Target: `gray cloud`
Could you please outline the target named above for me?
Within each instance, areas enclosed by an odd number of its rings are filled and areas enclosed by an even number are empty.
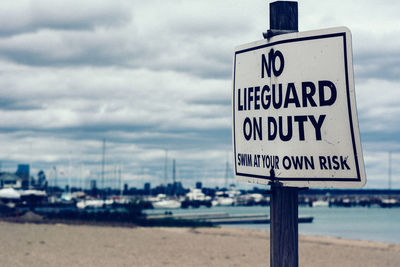
[[[169,9],[171,4],[159,3],[159,8],[155,9],[153,5],[140,4],[134,3],[131,9],[123,9],[118,5],[109,9],[109,2],[99,3],[99,8],[92,10],[90,3],[82,6],[82,11],[69,16],[70,9],[63,11],[50,5],[39,6],[31,12],[38,14],[39,20],[28,21],[20,27],[32,28],[26,31],[15,29],[15,34],[4,36],[0,40],[0,57],[21,64],[36,66],[49,66],[64,67],[80,65],[85,66],[107,66],[111,65],[130,68],[147,68],[153,70],[173,70],[179,72],[186,72],[206,78],[228,78],[231,74],[231,63],[233,47],[238,43],[238,39],[243,36],[243,32],[254,32],[250,24],[242,22],[246,17],[246,13],[238,13],[234,15],[225,11],[225,5],[215,5],[211,13],[207,4],[198,4],[198,9],[193,8],[193,3],[185,4],[180,3],[179,9],[173,8],[169,14],[165,13],[164,6]],[[111,27],[107,27],[109,21],[122,21],[127,23],[117,23]],[[133,17],[128,21],[122,19],[128,17],[127,12]],[[25,17],[20,14],[14,14],[10,16]],[[93,24],[84,24],[88,21]]]
[[[11,36],[29,32],[35,32],[42,29],[79,30],[91,30],[98,26],[109,27],[124,24],[130,20],[131,16],[129,5],[124,1],[111,1],[107,0],[89,1],[57,1],[39,0],[31,1],[27,0],[25,1],[6,1],[9,3],[3,3],[3,7],[0,12],[0,23],[2,26],[0,30],[0,36]]]
[[[377,51],[372,50],[362,54],[356,55],[355,60],[355,72],[358,77],[364,79],[369,79],[373,78],[385,80],[400,80],[400,50],[390,52],[385,50],[381,50]]]

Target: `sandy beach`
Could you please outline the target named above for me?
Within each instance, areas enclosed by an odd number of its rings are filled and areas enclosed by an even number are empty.
[[[247,230],[236,228],[133,228],[123,227],[51,224],[16,223],[0,222],[1,250],[0,248],[1,266],[269,266],[269,231]],[[400,244],[394,244],[333,238],[308,236],[300,236],[299,247],[300,266],[339,266],[343,267],[391,266],[400,266]]]

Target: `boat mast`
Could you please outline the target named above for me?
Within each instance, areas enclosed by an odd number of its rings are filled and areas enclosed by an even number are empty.
[[[101,175],[102,180],[101,181],[102,183],[101,186],[104,194],[104,178],[105,162],[105,157],[106,141],[104,137],[103,141],[102,150],[102,177]]]
[[[69,154],[69,158],[68,173],[68,193],[71,194],[71,177],[72,173],[71,162],[71,153],[72,153],[70,150]]]
[[[391,190],[391,167],[392,153],[393,152],[389,151],[388,166],[389,164],[388,173],[388,189]]]
[[[122,196],[122,186],[121,175],[121,171],[122,167],[120,164],[118,167],[118,172],[119,184],[120,196]]]
[[[54,172],[54,190],[56,190],[57,186],[57,167],[55,166],[53,166]]]
[[[172,177],[173,175],[172,179],[173,177],[172,191],[172,195],[176,196],[175,195],[176,191],[176,161],[177,160],[173,159],[173,164]]]
[[[225,176],[225,187],[228,191],[228,185],[229,187],[228,181],[230,177],[229,159],[229,152],[227,152],[226,155],[226,161]]]
[[[168,183],[168,151],[169,150],[165,149],[165,156],[164,171],[164,180],[166,186]]]
[[[176,180],[176,161],[177,160],[173,159],[173,174],[172,172],[173,178],[173,184],[175,184]]]

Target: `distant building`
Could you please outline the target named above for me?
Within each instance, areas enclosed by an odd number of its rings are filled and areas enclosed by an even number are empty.
[[[181,182],[175,182],[174,185],[174,191],[176,195],[184,195],[188,192],[187,191],[183,186]]]
[[[151,185],[151,184],[147,182],[147,183],[144,184],[144,195],[150,195]]]
[[[202,189],[202,182],[196,182],[196,189]]]
[[[129,188],[128,189],[128,185],[129,184],[125,183],[123,189],[123,195],[124,195],[128,194]]]
[[[16,170],[16,175],[21,176],[19,177],[24,178],[28,179],[30,174],[30,165],[28,164],[18,164],[17,171]]]
[[[21,188],[23,185],[23,179],[19,176],[15,174],[2,172],[1,174],[0,172],[0,188]]]
[[[40,170],[37,175],[38,177],[36,186],[37,188],[42,190],[46,190],[47,188],[48,183],[46,179],[46,176],[43,170]]]
[[[16,173],[14,173],[22,179],[22,182],[21,187],[26,188],[28,187],[30,183],[29,178],[30,180],[30,165],[28,164],[18,164]]]
[[[186,190],[183,187],[181,182],[175,182],[171,184],[168,184],[166,190],[165,189],[166,195],[184,195],[186,194]]]

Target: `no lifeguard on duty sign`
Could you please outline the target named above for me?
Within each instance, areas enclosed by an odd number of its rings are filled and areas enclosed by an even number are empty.
[[[286,186],[307,187],[340,187],[344,188],[361,187],[365,184],[366,179],[359,132],[354,86],[352,58],[351,34],[348,28],[336,28],[280,35],[267,39],[239,46],[235,49],[233,68],[233,89],[232,93],[233,125],[232,129],[235,176],[240,180],[249,182],[266,184],[275,180]]]

